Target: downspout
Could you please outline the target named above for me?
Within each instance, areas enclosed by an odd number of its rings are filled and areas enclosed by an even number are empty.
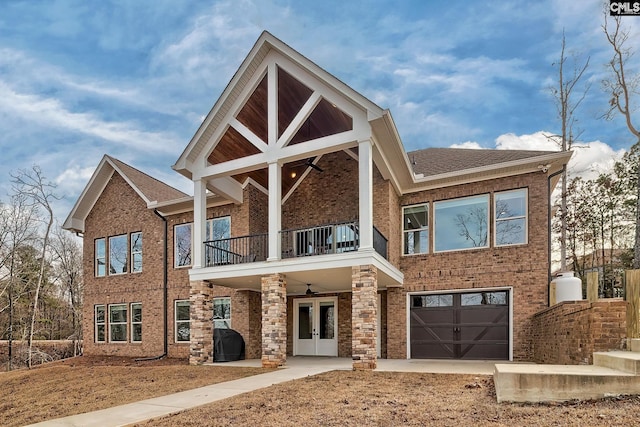
[[[157,356],[135,359],[137,361],[149,361],[162,359],[167,356],[168,352],[168,302],[168,268],[167,264],[168,260],[168,249],[167,245],[168,233],[168,222],[166,218],[155,209],[154,208],[154,213],[163,220],[164,224],[163,247],[163,317],[164,315],[163,329],[164,345],[162,354]]]
[[[547,184],[548,200],[548,253],[548,280],[547,285],[549,288],[552,278],[552,274],[551,270],[552,266],[551,259],[552,247],[551,218],[552,214],[551,191],[551,179],[556,176],[562,173],[566,170],[566,164],[563,164],[562,169],[548,176]],[[550,294],[548,288],[547,297],[547,307],[550,303]]]

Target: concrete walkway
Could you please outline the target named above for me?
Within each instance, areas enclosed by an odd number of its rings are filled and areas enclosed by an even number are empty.
[[[271,372],[231,381],[198,388],[174,394],[145,400],[102,410],[32,424],[32,426],[61,427],[92,427],[125,426],[182,411],[244,393],[267,387],[272,385],[334,370],[352,370],[352,360],[347,358],[289,357],[286,366]],[[378,359],[378,371],[418,372],[470,374],[493,375],[495,362],[483,361],[398,360]],[[261,366],[259,359],[224,363],[223,366]]]

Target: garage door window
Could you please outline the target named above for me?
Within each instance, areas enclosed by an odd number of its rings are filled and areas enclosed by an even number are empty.
[[[429,295],[413,296],[413,307],[449,307],[453,305],[453,295],[449,294],[441,295],[435,294],[437,295]]]
[[[461,306],[487,305],[507,305],[507,291],[501,292],[484,292],[461,294]]]

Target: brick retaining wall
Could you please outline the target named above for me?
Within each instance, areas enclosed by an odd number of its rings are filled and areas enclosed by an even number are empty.
[[[626,337],[626,302],[620,299],[608,299],[592,303],[588,301],[566,301],[555,305],[534,315],[532,321],[533,347],[533,361],[539,363],[576,365],[581,364],[591,364],[593,360],[592,352],[620,349]]]

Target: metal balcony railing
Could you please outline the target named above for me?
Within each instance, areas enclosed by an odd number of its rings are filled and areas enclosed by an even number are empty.
[[[281,243],[281,259],[292,258],[329,254],[336,254],[357,251],[360,245],[359,225],[358,220],[280,231]],[[204,242],[207,267],[265,261],[268,256],[268,233],[208,241]],[[387,259],[387,240],[374,226],[373,231],[373,243],[375,251]]]
[[[266,260],[268,253],[268,233],[222,239],[204,242],[205,247],[206,265],[208,267],[223,265],[248,263]]]
[[[357,221],[351,221],[304,228],[285,230],[281,231],[282,258],[290,258],[357,251],[359,247],[359,230]]]

